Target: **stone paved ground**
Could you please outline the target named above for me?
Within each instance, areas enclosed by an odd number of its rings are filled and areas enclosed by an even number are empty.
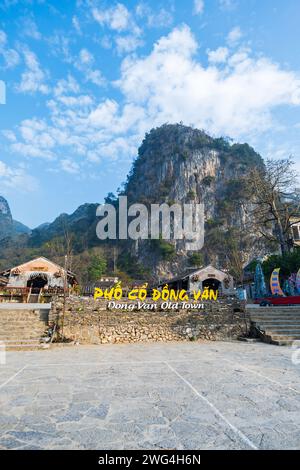
[[[285,449],[300,448],[300,366],[292,364],[290,348],[258,344],[220,342],[210,343],[167,343],[90,346],[82,346],[39,351],[7,353],[7,365],[0,365],[0,449],[252,449]]]

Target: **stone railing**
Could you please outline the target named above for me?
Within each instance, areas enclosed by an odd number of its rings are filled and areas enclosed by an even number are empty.
[[[183,309],[160,309],[159,304],[156,310],[148,310],[108,309],[108,302],[101,299],[71,297],[67,299],[64,313],[63,302],[59,300],[53,302],[49,320],[57,323],[59,332],[67,339],[88,344],[115,343],[121,343],[147,341],[173,341],[202,339],[213,340],[235,339],[239,336],[246,334],[249,326],[247,317],[243,307],[235,301],[231,301],[223,299],[216,302],[210,302],[204,303],[204,309],[191,310]],[[126,300],[121,302],[128,306],[134,303]]]

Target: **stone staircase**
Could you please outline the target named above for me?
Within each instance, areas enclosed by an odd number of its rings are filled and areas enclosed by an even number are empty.
[[[49,308],[45,308],[43,304],[37,308],[35,304],[9,304],[0,304],[0,341],[5,344],[6,350],[12,350],[19,349],[24,350],[40,348],[40,340],[48,326]]]
[[[247,305],[247,311],[250,317],[251,324],[259,333],[262,340],[269,343],[280,345],[290,345],[295,341],[300,339],[300,306],[283,306],[261,307],[257,305]]]

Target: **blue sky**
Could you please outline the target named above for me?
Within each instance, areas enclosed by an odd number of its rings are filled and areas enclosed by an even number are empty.
[[[145,132],[166,122],[180,122],[201,128],[216,136],[230,136],[234,141],[248,142],[267,159],[293,155],[300,170],[300,52],[300,0],[201,0],[125,1],[121,2],[88,0],[35,1],[0,0],[0,78],[6,84],[6,104],[0,104],[0,194],[7,198],[15,218],[32,227],[55,218],[60,212],[71,212],[84,202],[102,202],[108,191],[115,191],[125,179]]]

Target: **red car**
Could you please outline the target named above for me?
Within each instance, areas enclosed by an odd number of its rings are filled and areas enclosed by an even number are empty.
[[[300,295],[298,296],[273,296],[257,299],[253,303],[258,304],[261,306],[282,305],[296,305],[300,304]]]

